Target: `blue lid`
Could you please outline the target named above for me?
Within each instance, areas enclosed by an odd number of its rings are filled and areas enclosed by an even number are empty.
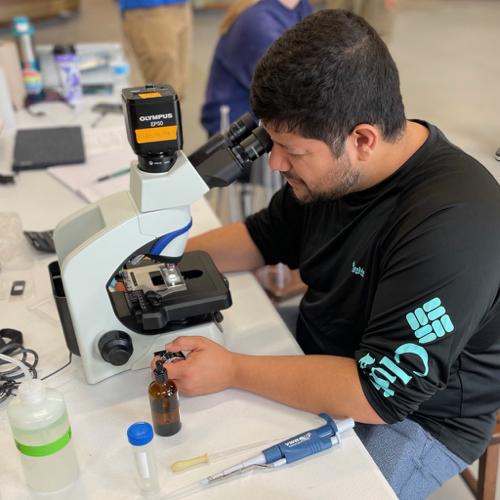
[[[13,18],[13,23],[12,30],[13,34],[19,36],[23,34],[27,34],[32,35],[34,31],[34,29],[30,22],[29,18],[22,16],[18,16]]]
[[[133,424],[128,428],[127,432],[127,436],[130,444],[137,446],[141,446],[149,443],[153,438],[154,434],[152,426],[147,422],[138,422]]]

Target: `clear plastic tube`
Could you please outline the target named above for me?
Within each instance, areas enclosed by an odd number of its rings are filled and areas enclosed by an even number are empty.
[[[32,376],[31,373],[26,365],[22,362],[16,359],[6,355],[0,353],[0,359],[10,363],[16,364],[23,372],[27,381],[32,380]]]
[[[133,450],[136,468],[138,485],[142,495],[146,497],[157,497],[159,490],[159,483],[153,445],[153,428],[148,422],[137,422],[129,427],[127,433],[128,439]]]
[[[150,443],[140,446],[132,446],[136,465],[138,482],[141,493],[145,496],[156,496],[159,491],[159,487],[156,464],[154,455],[153,444],[151,441]]]

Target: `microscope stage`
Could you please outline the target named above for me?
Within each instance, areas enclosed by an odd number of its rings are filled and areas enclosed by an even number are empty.
[[[162,296],[161,291],[167,287],[162,285],[163,274],[158,271],[158,263],[148,260],[144,260],[138,265],[127,264],[126,268],[127,276],[135,282],[132,291],[123,292],[119,291],[109,292],[116,315],[125,326],[138,333],[149,335],[163,333],[214,320],[221,315],[218,311],[229,308],[232,303],[227,281],[220,273],[207,252],[197,251],[185,253],[177,268],[185,282],[185,289],[179,289]],[[142,284],[137,279],[143,280]]]

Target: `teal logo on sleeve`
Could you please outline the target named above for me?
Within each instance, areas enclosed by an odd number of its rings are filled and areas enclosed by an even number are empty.
[[[359,367],[368,375],[370,381],[377,390],[381,390],[384,397],[390,397],[395,394],[394,385],[397,380],[406,386],[413,377],[426,377],[429,371],[429,360],[428,351],[420,344],[426,344],[454,331],[454,326],[439,298],[435,297],[413,311],[406,315],[406,320],[413,331],[418,343],[409,342],[398,347],[395,351],[393,356],[384,356],[378,361],[369,353],[358,360]],[[412,359],[412,365],[422,367],[412,370],[410,375],[407,370],[403,370],[402,365],[404,358]]]
[[[407,322],[414,332],[415,335],[421,344],[427,343],[435,340],[454,330],[454,326],[444,307],[441,304],[441,300],[437,297],[424,304],[422,308],[418,308],[413,312],[411,312],[406,315]]]

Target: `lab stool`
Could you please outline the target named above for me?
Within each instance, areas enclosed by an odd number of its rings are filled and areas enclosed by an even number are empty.
[[[484,453],[479,459],[479,466],[477,479],[471,474],[470,467],[461,472],[462,477],[474,496],[476,500],[495,500],[496,489],[499,461],[500,439],[500,415],[497,415],[497,423],[489,443]]]

